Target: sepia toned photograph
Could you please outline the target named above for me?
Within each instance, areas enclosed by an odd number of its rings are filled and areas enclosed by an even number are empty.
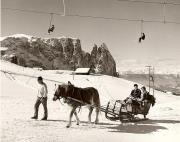
[[[180,138],[180,0],[1,0],[0,7],[1,7],[0,54],[0,142],[179,142]]]

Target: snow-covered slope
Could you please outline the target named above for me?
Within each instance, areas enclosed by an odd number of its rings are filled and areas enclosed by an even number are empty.
[[[133,84],[136,82],[133,82],[123,79],[105,75],[98,74],[90,75],[74,75],[73,77],[73,73],[72,71],[60,70],[51,70],[39,71],[39,70],[26,67],[26,68],[1,60],[1,66],[2,70],[9,71],[10,71],[24,75],[28,75],[36,77],[39,76],[43,76],[46,80],[47,78],[47,82],[50,86],[55,84],[55,82],[48,81],[48,80],[52,80],[57,81],[61,83],[66,83],[70,80],[75,86],[84,87],[93,86],[99,90],[100,94],[102,94],[102,96],[107,97],[109,100],[109,97],[116,99],[123,99],[128,96],[130,92],[133,88]],[[36,78],[32,78],[19,75],[15,75],[16,81],[18,81],[25,85],[30,86],[31,88],[36,86]],[[155,95],[158,94],[165,95],[164,93],[157,91],[155,91]],[[139,84],[140,88],[143,84]],[[49,87],[50,91],[53,88]],[[175,96],[171,96],[172,98]]]
[[[13,75],[13,74],[10,76],[7,74],[8,77],[13,78],[14,76],[15,80],[14,81],[28,87],[36,89],[37,83],[35,78],[27,77],[30,76],[35,76],[33,77],[41,76],[48,80],[44,80],[47,82],[49,88],[48,88],[50,92],[53,92],[54,86],[56,84],[66,83],[70,80],[75,86],[82,87],[87,87],[92,86],[98,89],[99,93],[102,98],[102,103],[107,103],[108,100],[113,99],[123,99],[130,95],[129,94],[133,87],[134,82],[128,81],[124,79],[114,77],[110,76],[97,74],[98,75],[74,75],[74,77],[73,78],[73,73],[69,71],[62,70],[50,71],[52,70],[46,71],[39,71],[35,69],[29,68],[25,68],[5,61],[1,61],[1,64],[2,70],[9,71],[20,74],[24,75],[28,75],[29,76]],[[164,95],[163,93],[156,91],[155,94],[159,94]],[[56,82],[48,81],[50,80],[58,81]],[[139,84],[141,88],[141,86],[143,85]]]
[[[150,111],[148,116],[150,120],[137,123],[120,124],[120,122],[115,122],[105,119],[104,114],[101,112],[100,119],[100,125],[87,124],[87,109],[83,108],[79,114],[81,122],[80,126],[76,126],[74,122],[71,129],[66,129],[65,126],[68,119],[69,109],[66,105],[62,105],[58,102],[53,102],[52,99],[55,87],[53,82],[45,80],[48,86],[49,94],[48,104],[49,114],[48,121],[36,121],[30,120],[30,116],[33,115],[33,107],[36,96],[36,90],[31,88],[36,88],[37,83],[35,78],[31,78],[23,76],[11,76],[1,73],[1,121],[2,135],[1,137],[3,141],[20,141],[27,142],[31,141],[46,142],[56,141],[69,142],[84,141],[88,142],[97,141],[110,141],[117,142],[115,141],[133,142],[139,141],[153,142],[160,141],[167,142],[171,141],[176,142],[179,140],[180,126],[180,97],[170,95],[155,91],[155,95],[157,102],[155,106]],[[0,66],[2,70],[6,70],[27,75],[38,76],[40,75],[47,79],[55,80],[61,82],[65,82],[70,81],[77,86],[82,87],[93,86],[98,89],[102,105],[106,105],[107,102],[112,99],[123,99],[127,97],[133,86],[134,82],[132,82],[122,79],[104,75],[77,75],[73,77],[70,72],[62,71],[40,71],[29,68],[25,68],[6,62],[1,62]],[[42,108],[40,108],[40,116],[42,116]]]

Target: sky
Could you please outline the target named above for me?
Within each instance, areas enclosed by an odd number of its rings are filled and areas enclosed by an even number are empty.
[[[111,53],[115,59],[118,67],[125,65],[131,65],[143,63],[143,65],[148,64],[156,65],[156,62],[167,63],[167,68],[170,62],[176,66],[180,59],[180,24],[147,23],[143,23],[143,31],[146,35],[146,39],[142,43],[138,43],[138,39],[141,31],[141,22],[123,21],[117,21],[101,19],[97,19],[73,17],[65,17],[54,14],[52,23],[55,25],[55,31],[50,35],[47,34],[47,30],[49,26],[50,15],[6,10],[1,10],[1,36],[5,36],[20,33],[42,37],[58,37],[62,36],[78,38],[81,40],[82,48],[86,51],[91,51],[94,44],[100,45],[104,42],[108,47]],[[66,6],[66,14],[73,14],[97,16],[116,18],[140,19],[149,20],[163,20],[163,5],[141,3],[121,2],[117,0],[65,0]],[[5,7],[19,9],[23,9],[41,11],[56,13],[63,13],[63,7],[62,0],[1,0],[1,8]],[[166,20],[180,22],[180,5],[167,5],[165,10]],[[168,0],[168,2],[180,3],[180,0]],[[143,0],[146,1],[161,1],[159,0]]]

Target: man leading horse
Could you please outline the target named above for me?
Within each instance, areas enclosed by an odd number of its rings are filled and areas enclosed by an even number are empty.
[[[38,83],[38,91],[37,98],[36,102],[34,106],[34,116],[30,118],[33,119],[37,119],[38,117],[38,115],[39,105],[42,104],[44,109],[44,115],[42,119],[40,120],[47,120],[48,115],[47,104],[47,97],[48,91],[47,86],[43,81],[43,79],[40,75],[37,79]]]

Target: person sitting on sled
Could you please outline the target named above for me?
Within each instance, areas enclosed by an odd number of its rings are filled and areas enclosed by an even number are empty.
[[[140,101],[141,101],[141,105],[144,106],[144,103],[148,102],[146,101],[151,101],[153,107],[155,103],[155,99],[154,96],[153,96],[147,91],[145,86],[144,86],[141,88],[142,92],[142,97]]]
[[[131,91],[130,96],[132,98],[136,100],[141,98],[141,90],[139,89],[137,84],[134,84],[134,89]]]
[[[128,97],[123,101],[127,104],[130,104],[138,108],[139,106],[140,108],[141,94],[141,90],[139,89],[137,84],[134,84],[134,88],[131,92],[129,97]]]

